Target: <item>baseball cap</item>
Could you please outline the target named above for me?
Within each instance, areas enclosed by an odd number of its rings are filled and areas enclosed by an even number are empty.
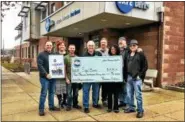
[[[138,45],[138,41],[134,39],[133,38],[130,42],[130,46],[131,44],[135,44]]]

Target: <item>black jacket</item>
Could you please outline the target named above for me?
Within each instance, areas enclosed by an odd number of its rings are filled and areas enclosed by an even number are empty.
[[[53,53],[49,53],[46,51],[44,51],[40,53],[39,54],[37,58],[37,63],[40,77],[46,78],[46,75],[49,74],[49,55]]]
[[[84,57],[87,56],[102,56],[102,54],[98,51],[94,51],[93,55],[90,55],[87,50],[83,55]]]
[[[132,61],[131,66],[132,70],[131,68],[130,72],[131,70],[130,74],[133,78],[137,78],[138,75],[143,81],[143,79],[145,76],[145,74],[148,68],[148,63],[146,58],[143,52],[136,52],[134,56]],[[128,65],[131,52],[129,51],[127,56],[125,56],[124,63],[124,77],[125,81],[127,81],[128,71]]]

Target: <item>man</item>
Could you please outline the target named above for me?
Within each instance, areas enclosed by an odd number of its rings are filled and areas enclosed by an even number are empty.
[[[47,91],[49,91],[48,100],[49,106],[49,110],[52,111],[59,111],[60,109],[54,106],[54,99],[55,87],[55,83],[56,83],[55,79],[51,79],[51,75],[49,73],[49,58],[48,58],[52,53],[52,43],[53,42],[50,41],[46,42],[45,46],[45,50],[38,55],[37,60],[38,67],[40,79],[41,87],[41,91],[39,105],[39,114],[40,116],[44,116],[45,115],[44,110],[44,106],[47,94]]]
[[[78,98],[79,84],[77,83],[71,83],[71,60],[72,60],[71,58],[76,56],[75,53],[75,51],[76,49],[74,44],[70,44],[68,49],[69,53],[70,54],[66,55],[64,61],[65,61],[66,77],[67,94],[67,106],[66,110],[69,111],[71,110],[72,106],[72,101],[73,103],[73,108],[80,109],[81,109],[81,106],[78,105]],[[73,96],[72,94],[73,91]]]
[[[102,108],[100,107],[102,106],[98,105],[99,91],[100,84],[98,83],[83,83],[83,101],[84,111],[85,113],[89,113],[90,112],[89,109],[89,94],[90,88],[92,85],[92,90],[93,90],[92,94],[93,106],[95,108]],[[87,47],[87,52],[84,53],[84,56],[88,57],[97,56],[101,56],[101,53],[96,51],[95,50],[95,44],[94,42],[90,40],[89,42],[88,40]]]
[[[143,116],[144,111],[143,106],[142,92],[141,90],[142,84],[142,80],[141,78],[145,73],[148,67],[149,66],[145,65],[146,63],[143,59],[144,56],[143,53],[137,52],[138,46],[138,41],[133,39],[130,43],[130,51],[126,57],[125,56],[124,65],[124,73],[125,71],[124,79],[127,81],[126,86],[127,84],[126,90],[127,88],[127,96],[128,108],[123,111],[126,113],[128,113],[135,112],[134,97],[134,93],[135,93],[137,104],[137,113],[136,117],[138,118],[142,118]]]
[[[127,41],[125,37],[120,37],[118,41],[118,43],[120,50],[120,55],[122,55],[122,56],[123,62],[124,60],[124,58],[127,57],[128,54],[130,50],[128,46],[127,45]],[[123,109],[126,109],[127,105],[127,96],[126,85],[126,81],[124,81],[122,86],[122,90],[119,94],[119,107],[123,107]],[[144,51],[140,48],[137,48],[137,52],[143,53],[142,52]],[[124,67],[124,62],[123,63],[123,69]],[[123,73],[124,75],[124,70]],[[144,58],[143,60],[145,60]]]
[[[107,43],[107,39],[106,38],[102,38],[100,42],[100,48],[99,48],[95,51],[99,51],[102,55],[103,56],[108,56],[109,55],[108,52]],[[101,93],[102,101],[103,106],[107,106],[107,101],[108,93],[105,86],[107,84],[105,83],[101,83],[102,89],[102,93],[101,91],[102,95]]]
[[[129,48],[127,45],[126,38],[124,37],[120,37],[118,41],[118,43],[120,50],[120,55],[122,55],[122,56],[123,62],[124,60],[124,58],[127,54],[128,56]],[[124,81],[122,85],[122,89],[120,93],[119,94],[119,107],[125,107],[122,109],[125,109],[127,103],[127,99],[126,95],[127,97],[126,88],[126,82]],[[123,63],[123,68],[124,66],[124,62]]]

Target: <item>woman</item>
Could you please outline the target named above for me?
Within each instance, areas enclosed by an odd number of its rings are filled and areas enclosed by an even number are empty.
[[[66,104],[66,100],[67,96],[66,91],[66,82],[64,78],[60,79],[57,79],[56,82],[56,89],[55,93],[56,93],[58,99],[58,103],[60,108],[64,108],[64,107]],[[58,50],[57,54],[65,56],[66,54],[67,56],[66,49],[64,41],[59,41],[57,44],[57,50]]]
[[[111,112],[112,110],[112,100],[113,102],[112,97],[113,94],[114,98],[114,102],[113,109],[115,113],[119,113],[118,104],[118,95],[121,89],[121,83],[111,82],[112,83],[107,83],[106,86],[108,90],[107,89],[108,95],[108,110],[106,111]],[[118,46],[114,45],[110,47],[109,50],[109,56],[118,56],[120,54],[120,50],[119,50]]]

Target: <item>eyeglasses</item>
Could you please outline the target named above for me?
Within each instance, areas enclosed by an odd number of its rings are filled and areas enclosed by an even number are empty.
[[[134,44],[131,44],[130,47],[136,47],[138,45]]]

